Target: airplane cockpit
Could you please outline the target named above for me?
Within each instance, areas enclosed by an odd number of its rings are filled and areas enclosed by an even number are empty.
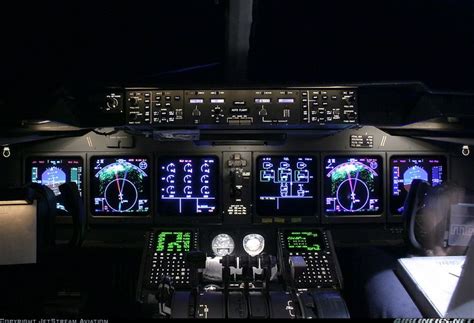
[[[0,319],[80,319],[106,322],[110,319],[227,319],[474,318],[474,142],[474,36],[474,7],[471,1],[425,3],[418,1],[361,2],[241,0],[202,0],[137,3],[35,3],[27,8],[12,4],[0,22],[5,48],[1,59],[0,120]]]

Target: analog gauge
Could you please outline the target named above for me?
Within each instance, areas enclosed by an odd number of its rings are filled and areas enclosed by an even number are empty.
[[[249,234],[244,237],[243,241],[243,245],[244,249],[249,255],[253,257],[259,255],[264,249],[265,244],[265,240],[263,236],[259,234]]]
[[[215,255],[218,256],[222,257],[230,254],[234,251],[235,245],[233,238],[230,235],[226,234],[219,234],[213,238],[212,243],[212,249]]]

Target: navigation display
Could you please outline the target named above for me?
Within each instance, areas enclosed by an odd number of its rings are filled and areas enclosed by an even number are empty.
[[[192,236],[193,235],[191,231],[156,231],[156,252],[165,253],[184,252],[188,252],[191,250]]]
[[[57,208],[65,211],[65,209],[63,200],[59,190],[59,186],[68,182],[75,182],[82,197],[83,183],[83,161],[81,157],[35,157],[27,158],[26,165],[26,181],[29,181],[47,186],[52,190],[57,197]]]
[[[144,157],[105,157],[91,157],[91,181],[90,188],[92,213],[95,215],[110,215],[114,216],[137,215],[147,215],[150,210],[150,197],[151,197],[149,180],[150,174],[150,162],[148,158]]]
[[[161,215],[172,216],[191,216],[195,215],[210,216],[218,214],[218,158],[207,156],[205,157],[187,157],[165,158],[160,159],[158,163],[159,180],[158,189],[159,195],[158,210]]]
[[[283,232],[283,237],[287,248],[289,252],[311,252],[320,251],[325,249],[325,245],[323,239],[322,232],[319,230],[304,231],[298,230],[293,231],[291,230],[287,230]]]
[[[261,216],[309,216],[316,214],[316,163],[313,157],[287,156],[260,156],[257,160],[256,204],[257,214]]]
[[[392,215],[399,215],[403,213],[404,202],[412,183],[413,179],[420,179],[429,182],[433,187],[441,184],[446,180],[447,172],[447,164],[445,156],[393,156],[390,160],[390,210]]]
[[[324,208],[326,215],[363,215],[380,214],[383,210],[383,164],[381,156],[326,156],[324,159]]]

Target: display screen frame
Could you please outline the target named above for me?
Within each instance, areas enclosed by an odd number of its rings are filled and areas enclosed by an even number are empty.
[[[22,183],[31,183],[31,175],[28,169],[31,165],[31,159],[59,159],[76,158],[81,160],[83,169],[82,171],[81,198],[82,196],[83,205],[86,205],[87,201],[88,190],[85,189],[88,187],[88,170],[86,154],[84,153],[62,153],[58,154],[57,152],[40,152],[36,153],[28,153],[24,155],[23,160],[21,172],[22,172]],[[60,216],[56,216],[55,222],[61,224],[72,224],[72,216],[67,214]]]
[[[391,208],[392,184],[393,186],[392,175],[392,160],[396,158],[419,158],[440,157],[444,158],[446,163],[446,167],[443,171],[445,175],[444,182],[449,182],[451,177],[450,160],[450,156],[448,153],[440,151],[430,151],[426,152],[410,151],[404,151],[400,152],[387,153],[387,169],[386,173],[387,187],[387,221],[390,223],[399,223],[403,221],[402,214],[392,213]]]
[[[87,155],[88,177],[87,208],[89,215],[89,221],[92,223],[153,223],[154,197],[154,176],[155,178],[154,169],[154,159],[152,154],[147,154],[142,151],[127,151],[127,154],[119,154],[116,152],[95,152]],[[105,215],[93,212],[94,204],[91,187],[92,183],[91,178],[95,173],[91,162],[99,158],[115,158],[119,159],[136,158],[147,158],[149,162],[149,191],[150,193],[149,208],[148,212],[138,213],[131,213],[125,212],[119,215],[112,213]]]
[[[223,208],[222,193],[223,181],[222,152],[205,152],[193,153],[186,150],[183,154],[175,153],[177,152],[159,154],[161,153],[155,153],[155,159],[154,168],[156,176],[153,186],[156,193],[154,197],[155,205],[155,223],[162,224],[176,223],[180,224],[201,223],[222,223],[223,219]],[[217,187],[216,196],[216,213],[211,215],[205,214],[189,215],[163,214],[159,204],[161,200],[160,183],[160,164],[162,160],[171,159],[185,159],[188,158],[215,158],[216,160]]]
[[[387,160],[385,152],[376,152],[364,150],[346,151],[326,152],[321,154],[321,158],[320,175],[322,179],[321,182],[321,197],[320,202],[322,215],[321,220],[322,223],[385,223],[387,215],[387,183],[386,179],[387,169]],[[325,169],[326,159],[330,157],[345,158],[379,157],[382,162],[381,170],[384,172],[380,178],[381,182],[381,199],[379,212],[377,214],[371,213],[367,213],[344,215],[336,213],[327,214],[325,210],[325,195],[324,197],[325,185],[324,180],[326,176],[326,171]]]
[[[293,152],[285,154],[284,152],[280,153],[274,153],[276,152],[268,153],[262,152],[254,154],[253,163],[254,161],[253,170],[254,178],[253,182],[254,186],[253,195],[253,214],[256,222],[262,221],[262,219],[269,218],[285,219],[291,222],[295,219],[301,219],[301,222],[308,222],[313,223],[318,221],[319,217],[319,211],[320,203],[319,205],[320,183],[319,178],[320,174],[319,169],[320,163],[319,154],[312,152]],[[314,192],[312,201],[313,207],[313,211],[303,215],[289,215],[285,214],[271,215],[258,212],[258,207],[259,197],[258,193],[259,169],[259,163],[261,159],[266,157],[275,158],[281,158],[285,157],[294,158],[312,158],[313,167],[312,165],[313,174],[312,172],[314,182],[312,184],[313,192]]]

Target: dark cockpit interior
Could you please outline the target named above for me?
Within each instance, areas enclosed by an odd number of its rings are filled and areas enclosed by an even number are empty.
[[[9,4],[1,13],[0,34],[4,44],[0,61],[0,170],[0,318],[47,319],[51,318],[90,319],[233,318],[325,319],[330,318],[474,318],[474,285],[474,206],[474,1],[364,1],[214,0],[180,1],[69,3],[42,2]]]

